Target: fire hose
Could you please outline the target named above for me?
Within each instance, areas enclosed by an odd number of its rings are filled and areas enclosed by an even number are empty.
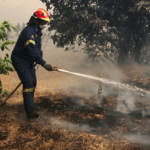
[[[144,96],[150,96],[150,91],[147,91],[142,89],[135,86],[131,86],[127,84],[125,84],[115,81],[110,80],[103,78],[101,78],[85,74],[78,73],[74,72],[72,72],[65,70],[61,69],[58,67],[53,67],[53,70],[56,71],[67,73],[78,76],[93,80],[95,80],[96,82],[96,80],[101,82],[107,84],[118,87],[119,88],[127,91],[134,92],[143,97]],[[18,89],[21,84],[21,82],[12,92],[3,102],[0,102],[0,106],[6,104],[6,102],[10,97],[11,96],[12,96],[14,92]],[[36,64],[35,65],[36,67]]]
[[[20,86],[22,83],[21,81],[16,88],[8,95],[4,101],[0,101],[0,107],[5,106],[6,105],[6,101],[11,97]],[[54,72],[55,71],[59,71],[58,70],[59,67],[53,67]],[[36,62],[34,65],[34,68],[37,64]]]

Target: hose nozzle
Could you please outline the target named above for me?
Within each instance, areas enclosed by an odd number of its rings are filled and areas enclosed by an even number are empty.
[[[53,71],[59,71],[57,70],[62,68],[55,66],[54,68],[53,66]]]

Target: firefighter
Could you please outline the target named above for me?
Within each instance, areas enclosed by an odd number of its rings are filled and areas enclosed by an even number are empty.
[[[36,79],[36,75],[34,66],[34,62],[43,66],[46,70],[51,71],[53,70],[53,67],[45,61],[42,57],[41,42],[42,30],[50,20],[50,19],[49,15],[47,11],[41,8],[38,8],[31,17],[27,25],[21,32],[14,48],[11,55],[12,64],[15,69],[17,73],[19,78],[21,81],[23,85],[23,91],[24,107],[26,112],[27,118],[35,118],[39,117],[39,114],[35,111],[34,100],[34,96],[35,88],[37,83]]]

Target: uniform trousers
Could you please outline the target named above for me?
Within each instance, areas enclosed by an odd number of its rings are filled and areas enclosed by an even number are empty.
[[[34,109],[34,95],[35,89],[37,82],[35,70],[34,65],[34,63],[30,64],[26,63],[22,63],[18,64],[12,63],[12,64],[15,69],[17,73],[19,78],[21,81],[23,85],[23,91],[24,107],[26,112],[30,111]]]

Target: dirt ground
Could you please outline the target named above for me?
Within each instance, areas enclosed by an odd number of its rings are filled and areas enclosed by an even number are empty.
[[[77,77],[58,72],[48,72],[41,68],[37,69],[37,85],[35,95],[35,105],[37,110],[40,114],[39,118],[30,120],[26,118],[25,112],[23,107],[22,86],[20,87],[8,101],[6,106],[0,108],[0,150],[150,150],[150,118],[143,116],[143,110],[148,110],[150,107],[150,103],[148,99],[139,97],[135,104],[135,108],[131,113],[125,114],[115,110],[118,102],[116,97],[106,97],[102,100],[103,104],[101,107],[97,104],[93,96],[86,94],[80,94],[74,87],[80,86],[80,89],[85,88],[85,82],[81,82],[77,84],[81,79]],[[139,87],[148,90],[150,89],[150,75],[146,68],[142,68],[135,65],[122,67],[124,73],[127,77],[125,82]],[[3,90],[7,89],[9,94],[20,82],[16,73],[17,72],[10,72],[10,75],[0,75],[3,85]]]

